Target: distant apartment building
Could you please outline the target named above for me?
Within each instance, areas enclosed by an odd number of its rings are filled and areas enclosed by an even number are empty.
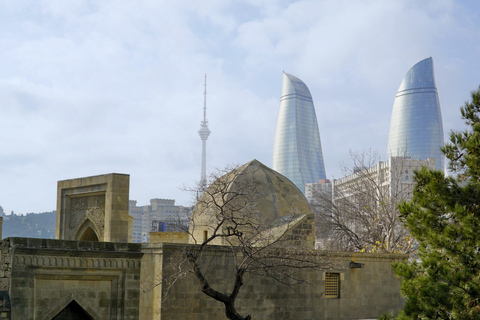
[[[148,242],[148,228],[144,228],[144,224],[145,225],[149,223],[150,216],[148,210],[144,210],[147,206],[137,207],[137,200],[129,200],[129,215],[133,217],[132,236],[132,242],[137,243],[141,243]]]
[[[314,183],[309,183],[305,184],[305,196],[310,205],[318,205],[322,201],[321,199],[325,197],[331,197],[332,191],[332,182],[328,179],[319,179],[319,181]]]
[[[357,246],[363,246],[365,239],[370,240],[374,237],[380,239],[391,239],[386,236],[394,234],[398,236],[407,234],[399,220],[398,204],[411,199],[414,185],[414,172],[424,166],[430,169],[435,169],[435,159],[431,158],[424,160],[406,158],[397,156],[388,158],[387,161],[380,161],[375,165],[370,167],[354,168],[352,173],[340,179],[334,179],[331,184],[331,199],[326,196],[320,197],[321,202],[315,199],[310,203],[316,214],[317,232],[316,247],[324,249],[349,250],[361,249]],[[315,184],[315,187],[328,189],[325,184]],[[388,242],[388,250],[396,243]]]
[[[424,160],[413,159],[397,156],[393,157],[389,157],[387,161],[380,161],[375,165],[369,168],[355,168],[353,173],[340,179],[334,179],[332,183],[332,201],[334,202],[347,198],[353,199],[358,198],[359,193],[367,194],[369,190],[367,190],[370,186],[371,192],[381,192],[385,195],[392,201],[399,202],[403,200],[410,200],[413,187],[413,181],[414,171],[419,169],[424,166],[431,169],[435,169],[436,165],[435,159],[431,158]]]
[[[150,199],[150,205],[137,206],[137,200],[130,200],[129,205],[129,214],[134,218],[133,222],[132,239],[133,243],[144,243],[149,242],[149,234],[152,230],[152,225],[156,231],[169,231],[176,222],[183,221],[187,218],[191,208],[182,206],[175,205],[175,200],[171,199]]]
[[[309,204],[311,211],[314,215],[315,223],[316,241],[316,246],[320,247],[323,240],[326,236],[325,227],[322,216],[326,214],[330,216],[332,209],[332,184],[330,180],[326,179],[319,179],[318,182],[305,184],[305,196]]]

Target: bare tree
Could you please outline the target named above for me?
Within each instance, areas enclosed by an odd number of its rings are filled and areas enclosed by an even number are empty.
[[[393,157],[384,162],[379,161],[378,153],[368,150],[361,152],[351,152],[351,157],[353,161],[353,169],[343,166],[344,178],[333,181],[332,194],[316,194],[316,204],[315,209],[319,236],[322,240],[324,247],[333,248],[340,250],[397,253],[408,253],[414,250],[414,242],[407,229],[402,223],[399,218],[398,204],[411,198],[413,183],[413,172],[425,165],[434,166],[434,161],[428,160],[424,161]]]
[[[250,315],[242,316],[235,307],[235,302],[242,287],[245,275],[249,273],[272,278],[279,282],[292,287],[306,281],[300,275],[299,269],[313,269],[324,270],[334,265],[324,252],[313,250],[314,242],[314,233],[313,218],[305,201],[297,201],[297,194],[293,193],[290,201],[285,201],[276,207],[268,204],[273,187],[260,178],[264,169],[276,173],[255,160],[246,165],[218,171],[210,176],[211,183],[198,199],[193,213],[189,232],[197,245],[191,247],[186,253],[186,258],[204,294],[224,304],[227,318],[238,320],[251,319]],[[214,244],[226,246],[229,250],[234,263],[231,292],[222,292],[210,284],[204,272],[201,258],[209,246]],[[284,192],[298,191],[295,187]],[[278,214],[277,209],[286,210]]]

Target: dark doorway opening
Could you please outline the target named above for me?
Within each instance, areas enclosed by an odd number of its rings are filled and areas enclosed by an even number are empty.
[[[53,316],[52,320],[95,320],[90,316],[89,316],[83,308],[74,300],[73,300],[61,311],[54,317]]]

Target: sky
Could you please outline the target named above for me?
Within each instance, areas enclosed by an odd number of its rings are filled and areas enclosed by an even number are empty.
[[[453,0],[324,0],[306,1],[266,0],[174,0],[99,1],[81,0],[0,0],[0,204],[7,214],[50,211],[56,209],[57,181],[109,173],[130,174],[130,199],[137,200],[137,205],[147,205],[152,198],[176,199],[176,204],[192,205],[192,195],[181,188],[195,185],[200,178],[201,142],[198,132],[203,115],[205,73],[207,77],[207,117],[211,134],[207,142],[207,172],[256,159],[271,167],[274,135],[280,96],[283,70],[299,78],[310,88],[315,106],[321,138],[327,178],[341,178],[341,163],[349,165],[350,151],[375,150],[385,160],[391,112],[396,92],[404,76],[413,65],[426,58],[433,57],[446,141],[451,130],[465,130],[459,109],[480,83],[480,2]]]

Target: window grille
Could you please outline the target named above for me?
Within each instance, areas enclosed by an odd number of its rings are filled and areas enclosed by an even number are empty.
[[[339,298],[339,283],[340,275],[337,273],[326,273],[325,276],[325,298]]]

